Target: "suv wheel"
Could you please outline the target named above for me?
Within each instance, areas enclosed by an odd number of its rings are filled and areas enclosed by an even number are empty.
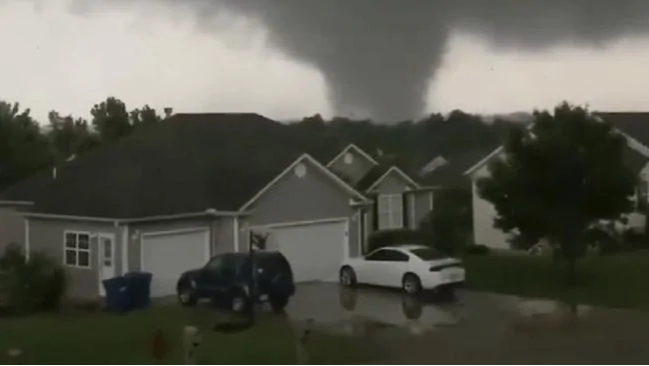
[[[354,287],[356,284],[356,276],[354,270],[350,267],[346,266],[341,269],[340,274],[340,282],[342,286],[347,287]]]
[[[236,313],[244,313],[249,309],[250,303],[248,296],[242,291],[234,291],[230,299],[230,310]]]
[[[281,313],[287,305],[289,300],[289,298],[285,296],[278,296],[276,297],[271,297],[270,300],[270,304],[273,311],[277,313]]]
[[[409,273],[404,276],[402,283],[402,287],[405,293],[409,295],[414,295],[418,294],[421,290],[421,282],[418,276],[413,274]]]
[[[179,286],[177,294],[178,296],[178,300],[181,306],[186,307],[195,306],[197,302],[197,298],[195,292],[193,288],[190,284],[186,283]]]

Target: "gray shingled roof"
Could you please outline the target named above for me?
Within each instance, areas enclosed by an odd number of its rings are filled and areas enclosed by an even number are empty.
[[[437,168],[431,172],[419,178],[425,184],[429,186],[435,186],[451,188],[457,188],[465,186],[470,183],[470,178],[464,175],[467,170],[490,153],[496,147],[484,147],[460,152],[447,156],[443,156],[448,163]]]
[[[44,171],[2,192],[0,199],[9,200],[35,201],[34,212],[117,218],[128,218],[202,211],[210,207],[219,210],[236,210],[306,150],[284,125],[256,114],[178,114],[158,124],[144,128],[121,140],[97,148],[57,169],[57,179],[53,179],[52,170]]]
[[[594,112],[594,114],[611,123],[616,128],[649,148],[649,112]]]

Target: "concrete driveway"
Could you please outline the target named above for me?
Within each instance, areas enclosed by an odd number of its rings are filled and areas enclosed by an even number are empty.
[[[638,311],[603,308],[538,299],[526,299],[512,296],[460,291],[455,301],[415,300],[393,291],[373,288],[343,289],[336,284],[314,283],[299,286],[297,293],[287,308],[287,316],[297,323],[311,322],[313,326],[326,331],[361,336],[375,349],[379,363],[423,364],[440,363],[546,363],[649,364],[649,315]]]

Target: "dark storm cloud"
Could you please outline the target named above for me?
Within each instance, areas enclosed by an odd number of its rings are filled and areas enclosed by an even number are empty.
[[[272,45],[289,56],[317,67],[323,74],[328,84],[331,102],[336,112],[347,115],[354,112],[369,115],[380,121],[394,121],[423,113],[425,94],[429,82],[442,61],[450,34],[457,31],[472,33],[499,48],[514,48],[527,51],[535,51],[551,46],[564,44],[591,47],[603,47],[607,42],[630,36],[641,35],[649,30],[649,0],[291,0],[157,0],[194,11],[198,21],[207,26],[214,15],[239,14],[260,22],[268,28]]]

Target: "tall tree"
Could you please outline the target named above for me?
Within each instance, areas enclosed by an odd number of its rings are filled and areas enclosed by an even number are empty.
[[[47,140],[41,133],[38,123],[31,117],[29,108],[22,111],[19,104],[0,101],[0,190],[4,189],[20,180],[25,178],[51,163],[52,159]]]
[[[93,106],[91,110],[92,120],[92,125],[104,140],[111,141],[116,140],[129,134],[133,128],[131,122],[129,113],[124,102],[114,97],[108,97],[106,100]]]
[[[130,122],[134,129],[141,126],[146,126],[158,123],[162,120],[162,117],[158,114],[156,110],[152,108],[148,105],[146,105],[140,109],[136,109],[130,112]]]
[[[553,113],[546,111],[534,113],[534,120],[530,128],[516,128],[511,131],[504,146],[504,157],[491,163],[489,167],[490,175],[478,181],[479,195],[494,205],[497,213],[494,225],[508,232],[517,231],[522,235],[538,239],[543,237],[556,244],[568,264],[570,281],[576,280],[576,261],[585,251],[583,235],[587,227],[600,220],[612,220],[631,210],[636,178],[624,161],[627,140],[608,123],[598,121],[584,108],[563,103],[555,108]]]
[[[99,144],[99,136],[91,130],[87,121],[81,118],[76,119],[71,116],[62,116],[57,112],[51,111],[48,116],[50,128],[48,134],[53,149],[53,153],[57,162],[67,159],[74,155],[85,152]]]

